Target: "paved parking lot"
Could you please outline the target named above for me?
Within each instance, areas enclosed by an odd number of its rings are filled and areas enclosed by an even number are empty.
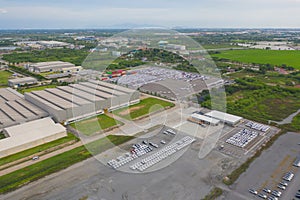
[[[104,200],[117,199],[128,199],[139,200],[143,199],[152,200],[163,200],[167,199],[180,200],[184,199],[189,200],[201,199],[207,194],[215,183],[221,181],[223,176],[231,171],[240,164],[240,160],[225,155],[217,151],[213,151],[203,159],[198,158],[199,150],[202,144],[202,139],[198,139],[181,152],[184,152],[178,157],[172,157],[168,165],[164,166],[164,163],[160,163],[161,167],[159,170],[155,170],[151,172],[137,173],[131,173],[115,170],[101,163],[94,158],[88,160],[77,164],[72,167],[28,185],[16,191],[0,197],[6,199],[28,199],[33,200],[38,199],[79,199],[85,195],[90,199],[100,199]],[[117,147],[109,150],[98,156],[109,159],[119,155],[118,153],[129,149],[135,143],[139,143],[142,139],[137,138],[121,146],[122,150]],[[154,131],[142,136],[156,143],[162,139],[166,140],[166,145],[170,144],[174,141],[177,141],[177,138],[169,136]],[[177,135],[180,138],[187,136],[182,133]]]
[[[292,166],[294,160],[300,153],[300,147],[298,144],[300,141],[300,133],[287,133],[279,138],[269,149],[262,153],[262,155],[253,162],[249,168],[246,173],[242,174],[233,187],[233,192],[229,192],[224,199],[236,200],[240,200],[242,195],[246,199],[262,199],[255,195],[250,194],[248,190],[252,188],[258,191],[258,193],[266,193],[261,191],[264,188],[268,188],[272,190],[277,190],[282,192],[280,199],[287,200],[292,200],[294,197],[298,189],[300,189],[300,172],[299,168]],[[289,171],[293,172],[295,175],[294,179],[291,182],[285,181],[289,183],[289,186],[284,190],[277,188],[278,183],[282,181],[283,174]]]
[[[228,155],[233,156],[237,158],[243,158],[245,159],[252,156],[261,146],[277,133],[278,133],[279,129],[275,127],[270,126],[269,130],[266,132],[260,131],[247,127],[246,124],[248,121],[246,120],[238,125],[238,126],[225,129],[224,130],[222,135],[218,143],[219,150],[224,153]],[[255,138],[244,147],[243,148],[227,143],[226,141],[234,135],[243,129],[248,129],[246,130],[254,131],[258,133],[258,136]]]

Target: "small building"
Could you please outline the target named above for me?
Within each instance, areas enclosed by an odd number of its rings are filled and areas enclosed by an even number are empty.
[[[214,110],[212,111],[211,111],[207,113],[205,113],[205,117],[206,116],[217,119],[229,125],[234,126],[241,122],[241,120],[244,118],[235,115],[229,114],[215,110]]]
[[[215,126],[219,124],[220,122],[220,120],[205,116],[206,115],[202,115],[197,113],[193,113],[189,119],[189,121],[190,121],[201,124],[203,123],[208,124],[214,125]]]
[[[67,136],[66,128],[60,124],[55,122],[49,117],[41,119],[6,128],[3,130],[4,134],[9,137],[0,140],[0,158],[26,150],[58,139]]]
[[[8,81],[8,85],[11,87],[16,88],[21,86],[28,85],[36,84],[38,82],[37,79],[36,79],[32,77],[25,77],[23,78],[9,79]]]

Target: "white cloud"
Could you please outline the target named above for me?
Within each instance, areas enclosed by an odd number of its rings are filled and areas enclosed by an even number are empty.
[[[0,8],[0,14],[4,14],[8,12],[6,9]]]

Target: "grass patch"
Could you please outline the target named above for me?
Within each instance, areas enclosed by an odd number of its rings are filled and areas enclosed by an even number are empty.
[[[54,88],[57,86],[55,85],[45,85],[41,86],[31,87],[23,89],[19,89],[18,91],[23,94],[26,92],[29,92],[43,90],[49,88]]]
[[[123,123],[108,116],[104,114],[96,116],[77,122],[72,123],[69,125],[83,134],[88,136],[104,130],[117,125],[122,125]]]
[[[8,192],[16,189],[24,185],[41,178],[52,173],[59,171],[68,167],[74,164],[84,160],[92,156],[90,152],[83,146],[81,146],[76,148],[45,160],[24,168],[11,173],[0,177],[0,194]],[[118,145],[128,141],[134,138],[133,136],[124,136],[110,135],[105,138],[102,138],[87,145],[91,148],[95,148],[93,153],[100,153],[114,146],[111,143]]]
[[[300,114],[299,114],[295,116],[292,121],[291,126],[293,128],[298,131],[300,131]]]
[[[254,49],[250,49],[248,50],[237,50],[221,51],[221,52],[217,54],[213,54],[210,56],[215,57],[221,59],[226,59],[239,62],[246,63],[268,64],[275,65],[281,65],[285,64],[289,66],[291,66],[297,69],[300,69],[300,51],[292,51],[282,50],[284,51],[276,50],[266,50]]]
[[[11,63],[34,62],[42,62],[55,61],[59,60],[72,63],[76,65],[81,65],[85,58],[88,56],[89,52],[86,50],[61,49],[46,49],[42,51],[40,51],[36,50],[28,52],[24,52],[20,53],[15,52],[8,54],[3,55],[3,59]]]
[[[12,73],[8,71],[4,70],[6,71],[0,71],[0,85],[3,86],[7,86],[8,84],[8,80],[10,76],[11,78]]]
[[[68,136],[56,140],[48,143],[44,144],[38,146],[21,152],[5,157],[1,158],[0,161],[0,166],[1,166],[14,161],[27,157],[39,152],[44,151],[48,149],[65,143],[74,140],[79,140],[73,134],[69,133],[68,132]]]
[[[2,139],[6,138],[4,134],[2,133],[0,133],[0,139]]]
[[[205,196],[202,200],[214,200],[218,197],[222,195],[223,192],[221,188],[215,187],[210,191],[210,192],[209,194]]]
[[[137,104],[129,106],[129,107],[119,109],[115,111],[113,111],[113,114],[115,114],[119,116],[129,120],[131,119],[135,119],[146,115],[163,109],[164,108],[174,107],[176,105],[173,103],[169,102],[158,99],[157,98],[149,97],[150,98],[143,99]]]

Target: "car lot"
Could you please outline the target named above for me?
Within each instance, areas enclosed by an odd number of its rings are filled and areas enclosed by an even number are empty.
[[[227,156],[215,150],[211,152],[203,159],[197,158],[203,142],[202,138],[198,138],[191,144],[165,159],[159,162],[150,168],[151,172],[145,170],[142,174],[139,171],[128,168],[133,164],[141,161],[152,154],[158,152],[168,146],[179,141],[187,136],[192,138],[192,136],[177,130],[176,135],[170,134],[163,134],[163,131],[171,127],[163,127],[163,129],[159,128],[140,135],[136,138],[120,146],[117,146],[81,163],[79,163],[67,169],[28,185],[14,192],[0,197],[4,199],[29,199],[33,200],[46,199],[79,199],[86,195],[90,199],[122,199],[131,199],[135,200],[142,199],[169,199],[180,200],[184,199],[189,200],[201,199],[211,190],[215,183],[221,182],[224,175],[227,174],[241,164],[241,160]],[[133,162],[129,162],[116,170],[106,164],[108,161],[124,155],[132,149],[134,144],[144,144],[143,141],[150,142],[158,145],[158,148],[153,147],[153,151],[142,156]],[[126,168],[130,173],[122,172]],[[51,187],[51,192],[42,192],[50,189]],[[159,142],[164,140],[165,144]]]
[[[143,138],[138,139],[133,143],[126,146],[123,150],[116,154],[106,157],[107,161],[107,165],[117,170],[130,172],[135,173],[152,171],[162,167],[166,166],[171,163],[177,158],[181,156],[186,148],[196,141],[194,137],[186,135],[184,133],[172,128],[168,127],[164,127],[150,137],[142,139]]]
[[[223,129],[224,135],[223,133],[218,143],[218,149],[225,154],[239,158],[250,157],[266,142],[274,135],[278,133],[279,129],[275,127],[265,125],[252,122],[253,125],[257,125],[261,129],[249,127],[249,122],[250,121],[246,120],[234,127],[230,127],[225,125],[224,127],[229,127],[226,132]],[[252,126],[255,127],[257,126]]]
[[[298,167],[292,166],[295,159],[299,154],[300,147],[297,142],[300,141],[300,133],[287,133],[279,138],[275,143],[258,158],[252,163],[246,173],[242,174],[234,186],[233,191],[227,194],[225,199],[235,200],[239,200],[241,195],[245,197],[245,199],[260,199],[264,198],[257,195],[259,194],[263,194],[269,197],[274,196],[271,198],[277,197],[278,199],[289,200],[295,198],[295,195],[300,187],[300,171]],[[257,194],[252,194],[254,193],[248,190],[251,189],[257,191]],[[271,190],[271,194],[268,192],[264,191],[264,189]],[[278,195],[274,191],[278,191],[282,193]],[[239,196],[235,194],[238,192]]]

